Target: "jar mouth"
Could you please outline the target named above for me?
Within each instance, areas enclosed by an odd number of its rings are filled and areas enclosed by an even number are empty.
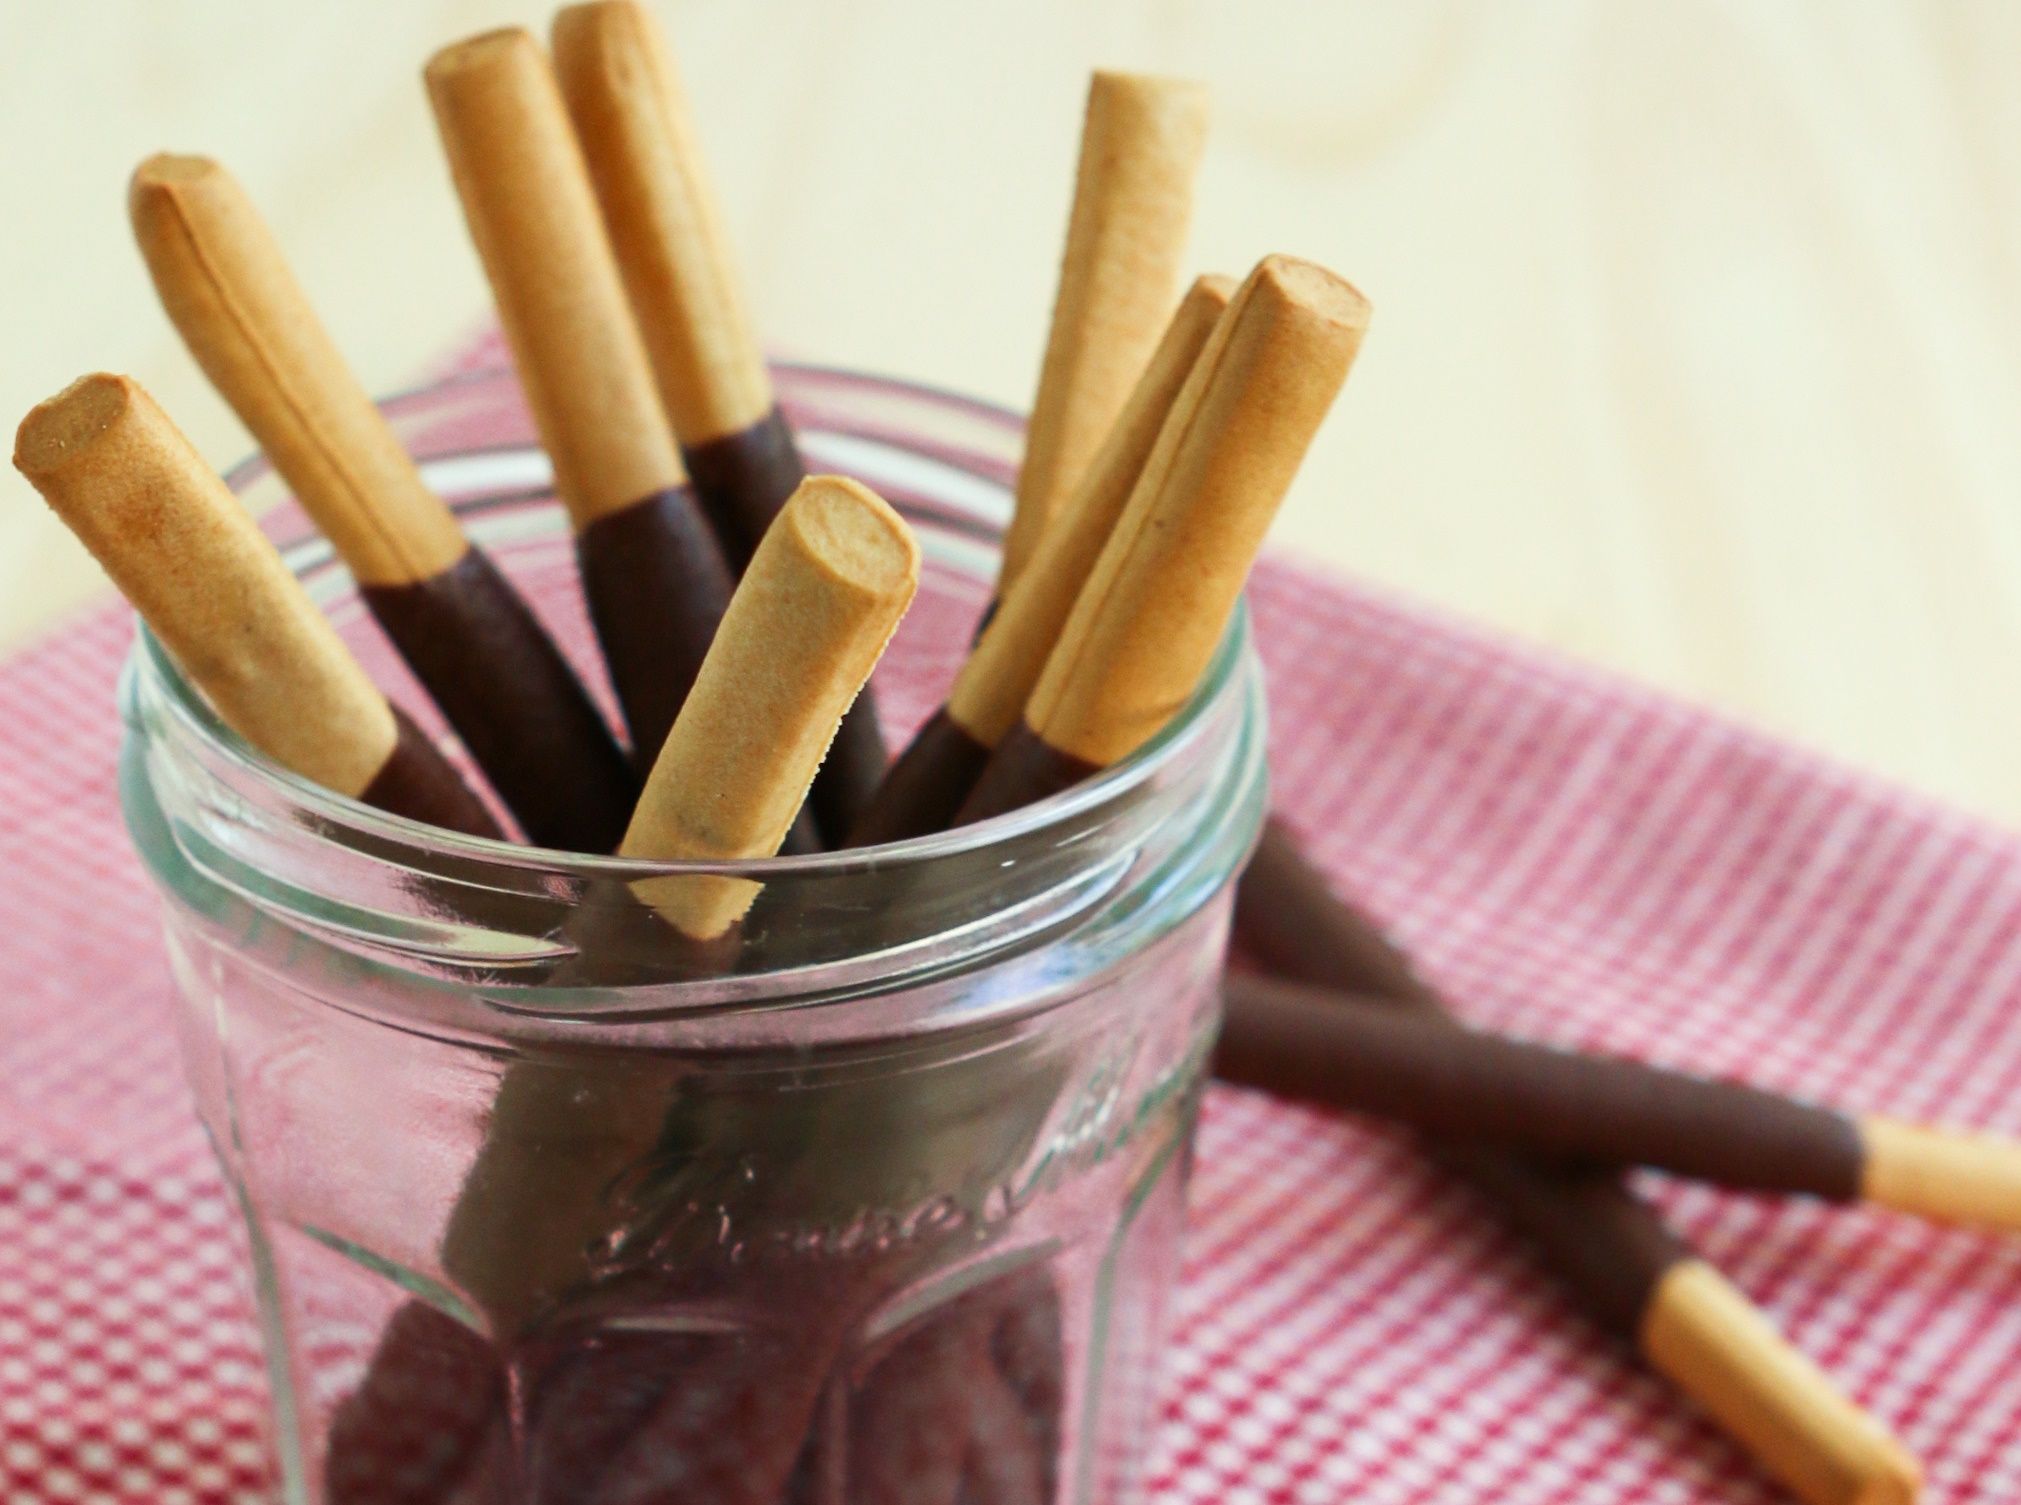
[[[1261,821],[1264,781],[1262,695],[1244,609],[1238,609],[1189,703],[1135,753],[1068,790],[995,818],[902,842],[767,859],[667,861],[578,853],[456,833],[368,807],[283,769],[229,730],[143,627],[122,682],[122,796],[135,846],[178,912],[274,940],[277,971],[322,948],[404,979],[423,976],[482,991],[483,1009],[418,1016],[412,999],[387,1007],[413,1025],[497,1032],[500,1012],[575,1022],[789,1008],[910,988],[1000,963],[1057,968],[1059,937],[1122,955],[1220,891]],[[775,366],[778,391],[812,469],[854,473],[913,520],[927,565],[917,601],[876,676],[889,734],[943,697],[989,592],[995,541],[1008,514],[1022,421],[1007,410],[929,387],[825,367]],[[476,544],[518,586],[590,683],[602,680],[580,598],[571,534],[511,372],[476,371],[386,400],[387,417]],[[642,879],[741,879],[753,886],[732,972],[682,961],[661,927],[597,929],[597,984],[580,983],[583,925],[636,918]],[[284,559],[394,697],[425,722],[432,712],[370,620],[355,580],[298,516],[278,526]],[[226,476],[254,511],[286,492],[258,455]],[[1020,1008],[1034,993],[1003,986],[995,1004]],[[995,1007],[972,987],[961,1006]]]
[[[941,832],[878,845],[762,858],[668,861],[588,854],[454,832],[372,807],[313,782],[268,758],[225,725],[142,621],[126,671],[158,695],[178,726],[234,772],[300,812],[330,839],[360,838],[395,860],[401,848],[528,870],[621,882],[656,876],[727,875],[763,880],[852,870],[871,860],[884,867],[924,864],[1022,840],[1081,823],[1087,815],[1126,796],[1196,748],[1221,706],[1239,694],[1241,671],[1251,647],[1247,601],[1240,603],[1193,695],[1159,732],[1129,756],[1068,789],[1013,811]],[[910,393],[1021,432],[1024,421],[1009,408],[924,383],[879,375],[877,386]],[[326,568],[348,588],[352,581],[318,534],[282,548],[283,558],[298,576]],[[462,385],[497,381],[509,371],[481,369],[401,391],[379,402],[388,413]],[[862,381],[863,374],[819,364],[780,362],[773,367],[784,379]],[[270,470],[265,457],[257,451],[224,473],[235,493]],[[501,500],[496,496],[478,504],[451,502],[461,521]],[[523,499],[552,497],[545,483],[528,487]],[[501,447],[498,453],[520,453],[517,445]]]

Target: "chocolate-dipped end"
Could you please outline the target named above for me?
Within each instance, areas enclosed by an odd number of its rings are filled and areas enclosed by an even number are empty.
[[[995,1367],[1024,1422],[1021,1430],[986,1396],[978,1403],[982,1425],[973,1430],[959,1505],[1041,1505],[1054,1499],[1065,1420],[1065,1338],[1058,1290],[1049,1271],[1037,1269],[1020,1282],[991,1336],[991,1352]],[[982,1445],[1000,1435],[1023,1444],[994,1451]]]
[[[1529,1242],[1584,1312],[1610,1333],[1634,1342],[1649,1297],[1666,1272],[1691,1252],[1614,1174],[1553,1167],[1493,1146],[1434,1144],[1433,1158],[1469,1181]],[[1235,929],[1238,942],[1257,961],[1278,976],[1341,991],[1369,994],[1395,1006],[1436,1015],[1448,1013],[1440,997],[1415,971],[1403,953],[1359,912],[1337,900],[1323,876],[1307,862],[1287,829],[1275,819],[1267,820],[1256,851],[1237,886]]]
[[[716,542],[684,488],[659,492],[594,520],[577,535],[576,548],[587,604],[632,740],[634,759],[642,774],[650,770],[709,650],[734,588],[733,577]]]
[[[249,197],[221,165],[205,157],[158,155],[140,165],[130,184],[129,207],[135,234],[165,307],[192,352],[357,578],[366,601],[529,837],[545,846],[607,852],[622,831],[634,787],[607,727],[531,612],[496,572],[472,551],[451,511],[433,492],[330,338]]]
[[[1603,1330],[1633,1345],[1662,1277],[1679,1264],[1694,1257],[1691,1249],[1650,1207],[1626,1189],[1615,1172],[1558,1167],[1515,1152],[1489,1147],[1435,1142],[1428,1147],[1433,1160],[1469,1183],[1526,1242],[1579,1308]]]
[[[562,1329],[551,1342],[561,1357],[550,1362],[533,1352],[522,1365],[528,1381],[522,1485],[542,1505],[654,1505],[666,1501],[707,1501],[714,1505],[782,1505],[821,1397],[827,1360],[841,1345],[845,1307],[782,1291],[779,1305],[759,1325],[739,1331],[666,1331],[645,1312],[637,1330],[627,1330],[620,1311],[590,1344]]]
[[[992,755],[951,824],[964,825],[1009,812],[1067,790],[1100,770],[1100,766],[1049,745],[1029,724],[1019,724]]]
[[[1904,1504],[1915,1496],[1917,1464],[1882,1427],[1843,1394],[1609,1171],[1568,1170],[1519,1152],[1432,1139],[1433,1158],[1462,1176],[1520,1233],[1582,1309],[1607,1330],[1624,1336],[1770,1472],[1812,1505]],[[1284,827],[1272,819],[1236,892],[1236,932],[1243,947],[1275,974],[1337,990],[1376,994],[1404,1008],[1450,1013],[1443,1001],[1374,925],[1336,897]]]
[[[1397,1010],[1377,996],[1333,992],[1235,973],[1223,983],[1224,1017],[1214,1068],[1223,1079],[1282,1095],[1395,1120],[1430,1134],[1609,1166],[1648,1165],[1742,1189],[1807,1193],[1845,1202],[1859,1196],[1865,1155],[1859,1123],[1845,1115],[1737,1083],[1705,1079],[1632,1061],[1525,1043],[1458,1026],[1445,1018]]]
[[[100,373],[81,379],[28,413],[17,430],[14,463],[95,556],[185,674],[229,727],[276,763],[324,787],[420,819],[483,835],[499,835],[497,825],[432,746],[396,713],[250,516],[149,395],[129,378]]]
[[[396,741],[384,764],[358,796],[362,804],[463,834],[502,839],[505,834],[489,810],[456,771],[440,750],[397,705],[392,709],[397,728]]]
[[[1338,899],[1327,879],[1305,855],[1288,827],[1275,816],[1267,819],[1236,891],[1235,932],[1243,949],[1275,977],[1355,993],[1364,993],[1430,1010],[1444,1011],[1438,995],[1413,967],[1405,953],[1360,911]]]
[[[530,839],[540,846],[593,853],[610,852],[624,831],[637,782],[610,730],[562,655],[526,604],[484,555],[474,549],[437,576],[399,585],[360,584],[361,596]]]
[[[649,772],[701,666],[735,586],[716,538],[685,488],[672,488],[595,519],[576,536],[576,554],[590,617],[631,735],[633,764],[641,776]],[[811,816],[802,814],[780,849],[795,856],[822,850]]]
[[[672,430],[684,451],[697,498],[735,574],[740,574],[805,472],[789,428],[775,405],[769,373],[747,312],[671,56],[648,9],[625,0],[598,0],[561,9],[552,26],[555,71]],[[814,788],[811,814],[796,825],[785,849],[806,852],[842,842],[857,811],[884,770],[885,751],[868,690],[846,719]]]
[[[854,482],[818,477],[805,481],[752,561],[663,746],[618,850],[620,856],[658,861],[725,862],[773,855],[785,837],[842,713],[873,668],[916,589],[920,554],[910,532],[885,503]],[[524,1056],[506,1070],[479,1150],[443,1237],[442,1268],[499,1335],[514,1336],[594,1278],[611,1251],[623,1245],[634,1198],[624,1187],[651,1156],[677,1080],[652,1054],[574,1052]],[[566,981],[605,984],[634,966],[629,954],[612,959],[611,932],[631,932],[650,910],[667,932],[659,950],[675,972],[688,972],[697,954],[716,959],[758,892],[757,882],[727,875],[682,874],[632,880],[625,900],[587,908],[571,932],[579,953]]]
[[[991,749],[956,722],[944,706],[925,722],[906,749],[892,765],[860,813],[850,833],[849,845],[857,847],[894,842],[948,829],[991,756]]]
[[[782,412],[775,406],[747,428],[683,446],[683,453],[698,502],[714,528],[734,569],[740,573],[806,472],[794,438]]]
[[[368,1362],[364,1377],[334,1408],[329,1427],[321,1489],[329,1505],[445,1505],[458,1501],[487,1505],[488,1444],[506,1420],[507,1382],[504,1368],[491,1345],[460,1322],[418,1301],[408,1301],[395,1311]]]
[[[1101,442],[1156,343],[1174,299],[1191,215],[1194,180],[1204,151],[1208,104],[1206,87],[1195,82],[1098,70],[1089,85],[1073,199],[1052,316],[999,576],[999,595],[1013,585]]]
[[[808,807],[824,843],[838,848],[848,844],[848,834],[866,808],[887,773],[889,760],[874,696],[867,685],[838,728],[836,738],[809,792]]]
[[[1056,1464],[1039,1450],[1051,1441],[1055,1417],[1035,1417],[999,1358],[997,1339],[1002,1329],[1052,1292],[1049,1282],[1016,1275],[967,1293],[926,1313],[855,1366],[846,1401],[847,1499],[888,1505],[1044,1505]],[[1045,1310],[1030,1314],[1043,1324]]]
[[[735,569],[742,571],[805,472],[792,433],[776,406],[747,429],[717,437],[684,450],[692,485]],[[867,806],[887,771],[888,756],[872,691],[866,686],[845,718],[809,793],[809,807],[821,841],[831,847],[844,845],[857,818]]]
[[[1616,1174],[1555,1167],[1504,1149],[1439,1142],[1434,1157],[1466,1177],[1526,1236],[1584,1310],[1609,1331],[1634,1340],[1648,1295],[1666,1270],[1690,1253],[1651,1210],[1627,1192]],[[1338,899],[1280,821],[1271,818],[1237,887],[1235,925],[1237,941],[1255,960],[1277,976],[1328,989],[1380,998],[1388,1005],[1439,1018],[1450,1016],[1444,1002],[1397,948],[1361,913]]]

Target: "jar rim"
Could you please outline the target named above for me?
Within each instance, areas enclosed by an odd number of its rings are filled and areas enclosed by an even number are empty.
[[[451,831],[366,805],[279,765],[226,726],[142,620],[127,664],[209,754],[314,824],[317,839],[356,848],[363,841],[395,863],[405,854],[592,880],[631,882],[645,877],[703,874],[769,881],[838,873],[873,860],[883,867],[923,864],[1044,835],[1085,820],[1091,812],[1123,799],[1186,756],[1211,729],[1222,706],[1243,693],[1242,670],[1251,646],[1246,596],[1239,604],[1192,696],[1157,733],[1125,758],[1060,793],[979,822],[892,843],[762,858],[675,861],[580,853]],[[851,383],[919,397],[1018,431],[1025,420],[1001,405],[919,381],[815,363],[781,361],[773,368],[787,378],[845,379]],[[512,377],[510,367],[486,365],[409,387],[377,400],[383,410]],[[334,550],[318,533],[282,548],[283,558],[298,575],[334,563]],[[225,483],[237,493],[271,468],[257,450],[224,472]]]

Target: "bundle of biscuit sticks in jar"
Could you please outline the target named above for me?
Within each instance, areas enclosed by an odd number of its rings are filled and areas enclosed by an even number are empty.
[[[1187,705],[1230,625],[1251,560],[1361,345],[1370,305],[1338,274],[1284,254],[1184,285],[1184,249],[1208,106],[1197,83],[1107,72],[1092,79],[1057,296],[993,596],[939,708],[901,748],[889,748],[868,681],[918,585],[921,554],[904,517],[856,479],[806,474],[744,305],[665,43],[634,0],[595,0],[557,15],[550,48],[514,29],[448,46],[424,70],[443,146],[571,532],[581,591],[621,731],[506,575],[473,544],[344,363],[245,192],[215,160],[163,154],[140,164],[130,185],[131,222],[163,307],[356,581],[359,596],[463,750],[460,765],[376,686],[247,512],[143,390],[118,375],[88,375],[26,416],[14,461],[92,551],[219,718],[266,760],[366,806],[485,840],[651,861],[708,862],[882,848],[1023,811],[1127,763]],[[871,1248],[777,1287],[795,1339],[764,1351],[704,1345],[635,1322],[624,1340],[558,1341],[591,1314],[655,1309],[635,1266],[596,1257],[631,1236],[621,1186],[677,1134],[708,1143],[740,1128],[678,1118],[661,1083],[505,1066],[435,1258],[448,1299],[401,1303],[331,1415],[314,1486],[327,1502],[718,1500],[1023,1505],[1078,1497],[1070,1400],[1088,1367],[1043,1270],[972,1292],[866,1362],[845,1341],[886,1256]],[[1285,825],[1268,821],[1233,905],[1243,965],[1226,976],[1216,1069],[1225,1079],[1400,1122],[1527,1238],[1571,1295],[1805,1500],[1831,1505],[1913,1498],[1916,1464],[1623,1183],[1621,1167],[1646,1164],[1740,1188],[1883,1203],[1922,1216],[2021,1228],[2021,1148],[1791,1101],[1762,1091],[1470,1031],[1377,926],[1326,885]],[[549,985],[597,989],[637,975],[734,975],[760,883],[704,873],[643,879],[565,928]],[[907,1103],[898,1102],[827,1161],[903,1162]]]

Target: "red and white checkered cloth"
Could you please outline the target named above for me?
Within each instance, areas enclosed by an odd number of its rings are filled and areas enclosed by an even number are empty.
[[[1476,1021],[1742,1078],[1844,1106],[2021,1133],[2021,842],[1659,697],[1282,566],[1265,566],[1251,592],[1273,695],[1277,798],[1344,886],[1389,920]],[[189,1112],[176,1061],[152,899],[119,826],[114,673],[130,635],[123,612],[95,612],[0,666],[0,896],[8,985],[0,1010],[0,1500],[10,1505],[218,1505],[267,1499],[261,1363],[228,1232],[233,1213]],[[1517,1244],[1393,1134],[1222,1089],[1207,1102],[1157,1499],[1184,1505],[1771,1501],[1778,1492],[1670,1391],[1569,1312]],[[1871,1212],[1735,1196],[1651,1181],[1662,1204],[1707,1253],[1926,1460],[1932,1500],[2007,1505],[2021,1498],[2021,1244]]]

